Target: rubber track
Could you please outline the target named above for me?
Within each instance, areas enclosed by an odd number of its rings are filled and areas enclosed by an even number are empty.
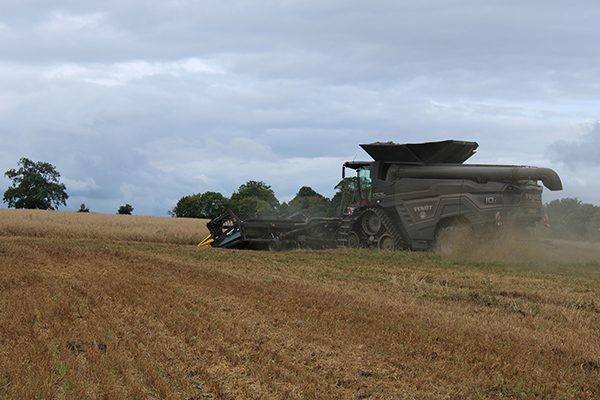
[[[347,238],[349,233],[351,229],[352,221],[352,215],[344,215],[336,239],[336,243],[338,248],[343,248],[347,247]]]
[[[389,234],[394,238],[396,249],[407,249],[409,248],[406,234],[402,226],[398,226],[395,224],[393,222],[386,211],[381,208],[369,208],[369,210],[373,211],[381,220],[384,227]]]

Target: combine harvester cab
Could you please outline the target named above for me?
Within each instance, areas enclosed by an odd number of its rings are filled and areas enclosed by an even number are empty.
[[[386,250],[406,249],[415,250],[436,249],[446,251],[449,245],[448,237],[460,230],[466,230],[480,237],[511,227],[528,228],[543,222],[542,184],[550,190],[562,190],[562,184],[558,175],[551,169],[525,166],[464,164],[476,151],[478,144],[474,142],[448,140],[446,141],[411,144],[381,143],[361,144],[362,148],[372,157],[374,161],[352,161],[343,164],[342,179],[347,169],[353,169],[356,175],[352,178],[354,194],[343,215],[329,218],[283,219],[251,219],[243,221],[230,212],[211,221],[207,225],[211,234],[199,245],[204,246],[279,250],[295,248],[370,247]]]

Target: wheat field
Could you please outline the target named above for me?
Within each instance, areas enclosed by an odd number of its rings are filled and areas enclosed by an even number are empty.
[[[384,253],[362,250],[293,251],[277,253],[196,248],[193,244],[203,237],[206,229],[197,220],[2,210],[0,220],[0,399],[568,399],[599,399],[600,395],[600,267],[599,261],[528,260],[524,262],[473,259],[450,259],[427,253],[400,252]]]
[[[131,215],[116,215],[89,213],[75,213],[34,210],[20,210],[0,209],[0,235],[59,238],[116,240],[129,241],[192,244],[196,243],[207,235],[206,220],[187,218],[152,217]]]

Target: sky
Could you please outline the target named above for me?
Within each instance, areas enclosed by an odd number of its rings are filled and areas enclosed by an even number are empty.
[[[600,23],[600,2],[581,0],[575,5],[564,1],[370,0],[226,0],[62,1],[0,0],[0,172],[16,167],[20,157],[55,164],[70,197],[64,210],[76,210],[83,202],[94,212],[114,213],[122,203],[134,205],[134,214],[166,216],[181,196],[215,190],[228,196],[247,180],[261,180],[271,185],[280,201],[290,200],[301,186],[308,186],[329,197],[341,176],[341,164],[347,160],[370,159],[357,145],[376,141],[415,142],[451,139],[478,141],[480,148],[470,162],[535,165],[553,168],[562,176],[564,191],[543,193],[545,202],[564,196],[600,205]],[[0,176],[0,191],[11,183]]]

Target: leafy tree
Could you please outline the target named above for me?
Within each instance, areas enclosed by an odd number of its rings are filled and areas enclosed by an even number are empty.
[[[315,196],[324,197],[315,191],[310,187],[306,186],[302,186],[299,190],[296,195],[296,197],[311,197]]]
[[[124,215],[131,215],[134,209],[130,204],[127,204],[120,206],[117,212],[117,214]]]
[[[212,219],[222,214],[227,210],[228,204],[228,199],[218,192],[213,192],[209,191],[202,194],[195,194],[184,196],[179,200],[174,208],[170,211],[170,215],[177,217],[200,218],[205,218]]]
[[[181,197],[175,206],[169,213],[172,216],[176,217],[197,218],[201,218],[201,194],[193,194]]]
[[[357,200],[357,177],[346,177],[339,182],[335,187],[336,191],[337,190],[330,203],[330,213],[333,215],[341,215],[346,207]]]
[[[600,207],[596,207],[596,208],[589,225],[589,239],[597,241],[600,240]]]
[[[19,169],[11,169],[5,172],[5,176],[12,180],[12,186],[5,191],[3,198],[4,202],[8,204],[8,207],[31,209],[56,210],[60,205],[66,206],[66,201],[68,198],[65,185],[59,182],[60,174],[52,164],[45,162],[34,162],[27,158],[21,158],[18,163]]]
[[[282,202],[279,206],[277,210],[279,215],[281,216],[285,216],[289,215],[289,204],[286,202]]]
[[[293,214],[298,212],[302,212],[307,216],[311,217],[316,216],[322,216],[327,215],[330,207],[330,200],[315,191],[311,188],[303,185],[299,190],[295,197],[289,202],[288,213]]]
[[[280,204],[270,186],[261,181],[250,181],[240,186],[238,190],[232,194],[229,205],[233,212],[241,218],[251,218],[259,216],[274,216]]]
[[[264,201],[268,203],[271,207],[276,208],[279,206],[279,202],[276,197],[271,187],[264,182],[260,181],[256,181],[250,180],[238,188],[238,191],[232,194],[231,198],[232,202],[241,198],[250,197],[254,197]]]
[[[267,217],[276,215],[276,211],[270,204],[263,200],[253,196],[249,196],[235,199],[231,201],[231,209],[238,217],[243,219],[259,217]]]
[[[80,206],[79,210],[76,212],[83,213],[88,213],[90,212],[89,207],[88,209],[84,203],[83,202]]]
[[[565,199],[555,200],[547,204],[546,208],[549,218],[551,226],[551,233],[553,236],[572,239],[584,239],[588,240],[597,237],[598,229],[600,229],[599,222],[597,215],[600,211],[600,207],[584,203],[575,198],[563,198]]]
[[[216,192],[209,191],[202,194],[202,210],[204,217],[210,219],[215,218],[222,214],[227,210],[229,201],[227,198],[220,193]]]

